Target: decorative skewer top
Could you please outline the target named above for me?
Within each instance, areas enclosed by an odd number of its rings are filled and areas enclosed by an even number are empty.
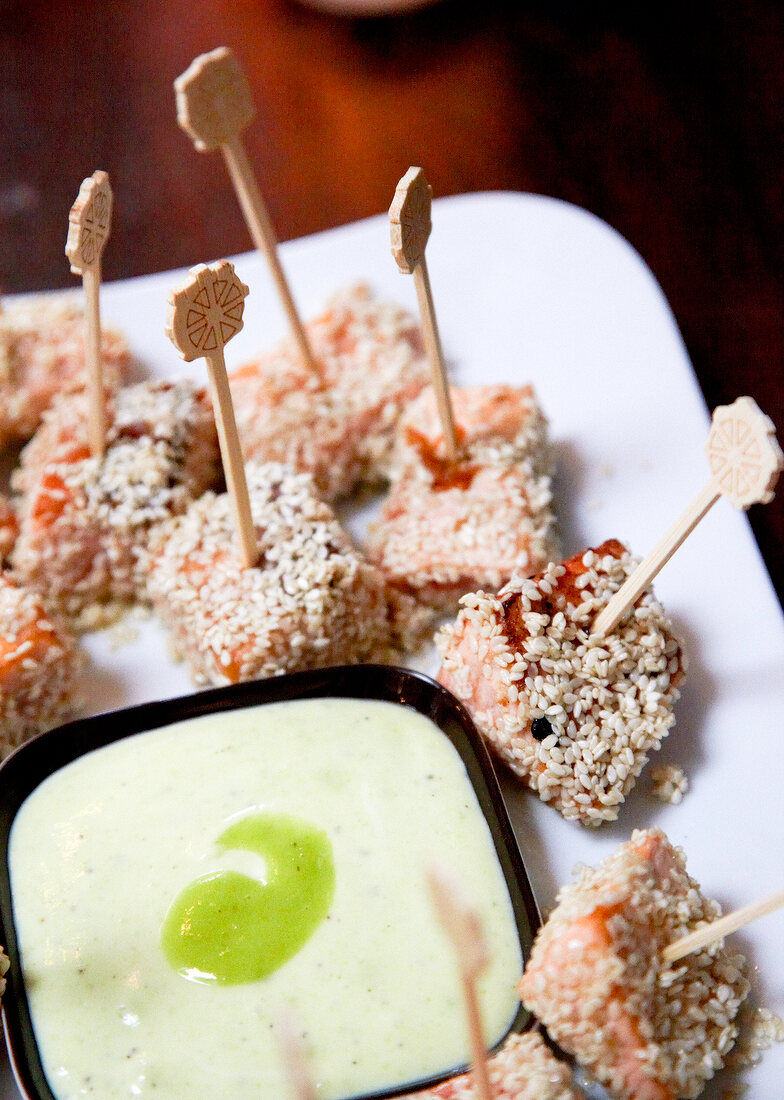
[[[232,141],[252,120],[255,112],[249,83],[233,51],[227,47],[220,47],[194,59],[189,68],[174,81],[178,124],[192,139],[198,151],[208,152]]]
[[[195,59],[184,73],[174,80],[178,124],[190,135],[198,151],[209,152],[219,148],[222,152],[254,244],[265,256],[303,362],[318,377],[320,372],[278,255],[275,232],[241,138],[241,132],[251,121],[255,113],[250,86],[237,58],[229,47],[220,47]]]
[[[717,407],[714,412],[711,430],[706,447],[710,468],[718,489],[737,509],[745,509],[755,503],[768,503],[773,497],[773,491],[784,462],[784,456],[776,440],[774,423],[759,408],[752,398],[743,395],[730,405]]]
[[[717,500],[724,495],[737,509],[745,509],[755,503],[767,503],[773,498],[773,491],[784,463],[784,457],[775,437],[775,428],[770,418],[763,414],[752,398],[744,395],[728,406],[720,406],[715,409],[706,448],[711,471],[711,479],[654,548],[636,568],[594,621],[592,633],[605,636],[615,627]]]
[[[392,253],[401,273],[413,275],[419,304],[423,336],[427,353],[448,458],[450,462],[457,462],[459,450],[445,362],[434,307],[425,253],[432,226],[431,217],[432,191],[421,168],[411,166],[397,185],[394,198],[389,210],[391,245]]]
[[[105,171],[97,170],[90,176],[83,180],[77,197],[69,213],[69,223],[65,254],[70,263],[72,273],[81,275],[100,266],[102,253],[110,235],[113,200],[113,194],[108,175]]]
[[[169,293],[166,333],[183,359],[190,362],[200,357],[208,357],[221,351],[225,345],[243,326],[244,301],[249,288],[238,279],[231,261],[222,260],[210,265],[199,265],[191,269],[188,280],[178,289]]]
[[[411,274],[424,257],[426,245],[432,229],[431,215],[432,189],[420,167],[411,167],[398,183],[389,213],[392,254],[402,273]]]

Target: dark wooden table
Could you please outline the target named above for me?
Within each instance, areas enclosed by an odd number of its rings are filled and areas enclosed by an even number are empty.
[[[651,266],[674,310],[709,407],[749,392],[784,431],[784,389],[780,359],[784,333],[784,257],[783,253],[784,13],[772,0],[666,6],[606,3],[445,0],[415,14],[377,19],[347,19],[317,13],[290,0],[189,1],[115,0],[110,4],[0,0],[3,158],[0,167],[0,289],[10,292],[73,285],[63,254],[65,217],[82,178],[99,166],[110,172],[117,199],[113,244],[106,254],[105,278],[117,278],[185,265],[248,248],[248,238],[219,157],[198,157],[174,122],[172,81],[198,53],[226,43],[238,52],[251,80],[258,113],[246,141],[279,235],[284,240],[386,210],[395,182],[410,163],[423,164],[437,195],[487,189],[534,191],[572,201],[599,215],[623,234]],[[777,502],[751,510],[752,524],[780,597],[784,594],[784,491]]]

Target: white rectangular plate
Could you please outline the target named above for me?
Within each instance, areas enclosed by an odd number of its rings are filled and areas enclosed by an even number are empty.
[[[638,554],[646,553],[709,477],[704,451],[709,418],[674,319],[654,277],[632,248],[608,226],[575,206],[532,195],[483,194],[436,201],[428,262],[444,347],[456,384],[533,381],[548,417],[558,456],[556,503],[566,553],[618,536]],[[637,828],[659,825],[687,851],[689,871],[729,910],[780,889],[784,828],[784,755],[778,746],[784,709],[784,621],[746,519],[721,500],[660,575],[656,590],[686,639],[691,666],[676,713],[678,722],[656,761],[681,764],[692,786],[680,806],[664,806],[653,799],[647,772],[614,824],[593,832],[568,823],[533,796],[506,782],[510,810],[538,901],[545,912],[578,863],[594,864]],[[379,217],[284,245],[283,259],[303,315],[314,315],[336,288],[359,280],[416,310],[413,282],[399,274],[389,252],[387,218]],[[89,713],[193,691],[187,671],[171,662],[164,634],[154,621],[128,620],[138,637],[118,647],[116,630],[86,638],[95,665],[90,674]],[[203,378],[203,362],[183,366],[164,333],[167,291],[179,284],[184,272],[172,272],[107,285],[102,296],[104,318],[124,329],[145,373],[169,377],[187,373]],[[238,274],[249,286],[244,329],[226,350],[230,369],[272,344],[286,329],[269,277],[257,255],[236,258]],[[754,963],[753,999],[784,1017],[784,915],[779,912],[735,935],[734,942]],[[779,1100],[784,1072],[784,1044],[777,1044],[756,1067],[741,1074],[755,1100]],[[14,1100],[18,1095],[7,1068],[0,1070],[0,1098]],[[717,1100],[730,1080],[726,1071],[702,1095]],[[437,668],[433,654],[413,663],[433,674]]]

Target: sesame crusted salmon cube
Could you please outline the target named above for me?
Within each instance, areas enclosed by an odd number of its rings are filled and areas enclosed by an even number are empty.
[[[282,342],[274,351],[232,373],[230,384],[244,457],[257,463],[279,461],[314,477],[319,494],[328,502],[350,493],[359,483],[380,480],[400,413],[428,382],[428,368],[418,324],[410,314],[392,303],[375,301],[366,286],[350,288],[335,297],[323,314],[308,324],[308,333],[321,375],[308,371],[291,341]]]
[[[38,432],[22,452],[20,467],[13,473],[12,486],[16,492],[20,532],[11,558],[15,574],[40,589],[57,609],[76,618],[79,627],[95,626],[142,593],[144,577],[138,566],[139,552],[155,525],[182,511],[193,497],[221,483],[219,450],[210,401],[205,391],[185,380],[176,382],[146,382],[121,389],[108,404],[107,447],[102,458],[91,457],[88,446],[86,397],[82,394],[55,400]]]
[[[672,710],[686,665],[682,647],[664,611],[650,590],[639,599],[631,614],[605,638],[590,635],[593,620],[627,578],[637,563],[618,540],[610,540],[556,565],[552,563],[534,578],[516,578],[493,596],[481,591],[464,596],[457,620],[441,629],[436,640],[442,663],[437,678],[464,703],[493,751],[544,801],[553,805],[564,817],[593,827],[614,819],[652,751],[658,749],[674,721]]]
[[[456,463],[449,462],[432,390],[425,391],[401,418],[395,455],[392,488],[368,537],[367,555],[386,574],[392,593],[399,593],[401,608],[409,599],[444,613],[455,613],[460,596],[479,588],[497,590],[514,574],[531,575],[544,567],[557,553],[551,502],[551,464],[544,418],[531,387],[498,386],[452,388],[453,409],[461,455]]]
[[[38,594],[11,581],[7,574],[0,572],[0,759],[28,737],[55,726],[72,714],[78,702],[76,688],[84,663],[84,656],[71,632],[47,614]]]
[[[0,948],[0,999],[5,992],[6,985],[5,974],[7,973],[10,966],[10,961],[2,948]]]
[[[572,1084],[572,1075],[568,1066],[556,1058],[536,1032],[510,1035],[500,1051],[489,1059],[488,1068],[494,1100],[583,1100],[583,1092]],[[464,1074],[429,1090],[412,1094],[412,1100],[475,1100],[477,1094],[470,1075]]]
[[[538,932],[520,987],[521,998],[547,1028],[549,1035],[621,1100],[672,1100],[697,1097],[724,1061],[737,1036],[736,1016],[749,990],[744,957],[727,950],[722,939],[669,965],[660,958],[664,947],[720,915],[720,906],[703,894],[698,883],[687,873],[685,855],[658,829],[634,832],[631,838],[595,868],[584,868],[576,882],[561,889],[555,910]]]
[[[43,413],[57,394],[84,390],[87,378],[85,363],[84,316],[81,305],[71,296],[38,297],[34,298],[6,299],[0,306],[0,448],[29,439],[38,427]],[[116,389],[131,367],[131,358],[124,336],[109,327],[102,327],[102,367],[104,384],[108,390]]]
[[[229,496],[209,493],[193,503],[183,515],[160,528],[148,552],[148,589],[154,608],[171,633],[177,655],[186,659],[197,682],[217,684],[267,677],[291,671],[382,659],[389,645],[384,579],[355,549],[328,505],[317,497],[313,479],[276,463],[247,466],[247,480],[259,551],[258,565],[247,569],[240,560]]]

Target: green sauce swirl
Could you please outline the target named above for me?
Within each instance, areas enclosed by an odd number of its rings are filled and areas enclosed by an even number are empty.
[[[258,981],[271,974],[302,948],[328,913],[334,895],[335,873],[331,842],[324,831],[299,818],[283,814],[253,814],[239,820],[224,831],[216,843],[224,850],[246,850],[262,856],[267,866],[266,883],[234,870],[220,870],[197,878],[180,893],[168,911],[162,927],[161,943],[168,962],[189,980],[235,984]]]

